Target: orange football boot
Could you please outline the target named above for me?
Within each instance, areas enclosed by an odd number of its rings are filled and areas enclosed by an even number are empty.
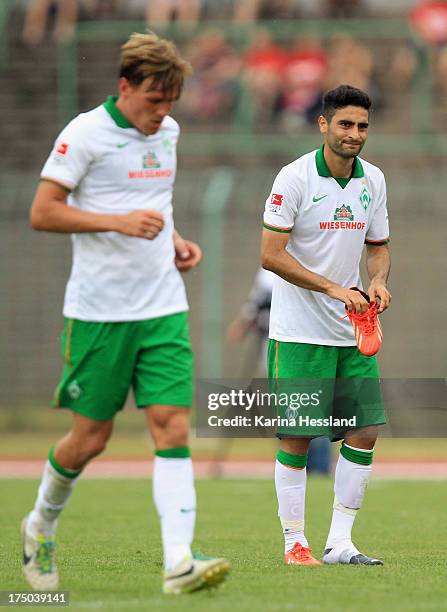
[[[362,314],[358,314],[354,312],[349,312],[345,306],[347,315],[353,326],[357,345],[361,353],[367,356],[373,356],[378,352],[381,346],[383,338],[383,334],[377,310],[379,308],[375,302],[370,302],[367,294],[356,287],[350,288],[359,291],[362,295],[369,303],[368,310]]]
[[[298,542],[296,542],[293,547],[289,552],[285,554],[284,559],[284,563],[287,565],[322,565],[322,563],[313,557],[311,553],[312,552],[310,548],[305,547]]]

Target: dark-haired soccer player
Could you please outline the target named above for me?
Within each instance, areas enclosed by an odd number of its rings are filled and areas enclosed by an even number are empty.
[[[377,389],[378,368],[375,357],[367,357],[359,352],[351,323],[346,316],[346,308],[359,314],[366,311],[369,302],[354,287],[361,287],[359,264],[365,242],[369,283],[368,292],[370,300],[378,302],[378,313],[389,307],[391,297],[386,285],[390,267],[388,219],[384,176],[378,168],[358,157],[367,139],[371,101],[366,93],[345,84],[325,94],[319,124],[324,143],[320,149],[303,156],[283,168],[276,177],[265,207],[262,249],[262,266],[276,273],[271,310],[268,360],[269,376],[281,389],[281,381],[297,379],[320,379],[322,396],[315,396],[315,406],[297,408],[297,415],[332,417],[339,415],[355,416],[355,427],[328,426],[297,420],[296,427],[278,428],[281,444],[276,463],[275,482],[285,542],[285,564],[320,565],[313,556],[304,532],[304,517],[307,449],[311,438],[324,435],[343,440],[335,474],[333,515],[323,559],[325,563],[379,565],[383,562],[361,553],[352,543],[351,532],[356,514],[361,505],[370,476],[374,445],[378,434],[378,425],[385,422],[382,400]],[[371,394],[357,396],[350,387],[337,385],[339,379],[372,380],[375,385]],[[328,387],[326,379],[337,379],[336,383]]]
[[[223,581],[230,564],[224,559],[192,556],[191,551],[195,521],[196,499],[188,438],[189,410],[192,400],[192,357],[187,316],[188,304],[180,272],[197,266],[202,256],[199,246],[183,239],[174,229],[172,202],[179,125],[169,114],[181,93],[184,79],[191,69],[172,43],[151,34],[133,34],[122,47],[118,97],[109,97],[104,104],[73,119],[61,133],[43,169],[30,217],[34,229],[73,234],[73,264],[65,295],[64,312],[66,323],[63,339],[64,372],[55,395],[55,406],[73,410],[73,427],[50,452],[34,507],[22,524],[24,543],[24,573],[31,586],[42,591],[58,587],[58,575],[54,559],[54,539],[57,522],[85,465],[103,451],[112,432],[115,414],[122,409],[131,386],[138,407],[143,410],[155,445],[153,493],[161,524],[165,571],[163,588],[166,593],[188,592]]]

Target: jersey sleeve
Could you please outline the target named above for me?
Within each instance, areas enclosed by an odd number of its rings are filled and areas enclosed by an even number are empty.
[[[283,233],[289,233],[292,231],[298,210],[300,199],[300,192],[287,175],[289,174],[284,167],[279,173],[274,181],[272,189],[266,201],[265,206],[263,224],[266,229]]]
[[[41,179],[52,181],[64,187],[69,191],[75,189],[87,171],[90,164],[93,160],[93,156],[90,146],[92,136],[88,139],[88,130],[85,125],[79,125],[79,120],[77,117],[65,127],[55,141],[53,148],[41,172]]]
[[[365,243],[378,246],[386,244],[389,242],[389,226],[387,206],[387,199],[385,179],[382,174],[382,179],[380,184],[380,188],[378,192],[378,198],[372,215],[369,222],[366,234]]]

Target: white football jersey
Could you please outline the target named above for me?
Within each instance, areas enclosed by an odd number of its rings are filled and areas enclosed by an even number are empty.
[[[176,167],[176,146],[180,128],[173,118],[166,116],[157,134],[146,136],[131,125],[115,105],[116,97],[110,97],[105,104],[78,116],[68,124],[58,137],[41,174],[42,179],[52,180],[68,189],[68,205],[94,213],[123,214],[140,209],[154,209],[163,214],[165,225],[160,234],[152,241],[115,232],[81,233],[72,235],[73,249],[73,263],[65,294],[64,315],[69,318],[105,322],[143,320],[188,310],[183,281],[174,261],[172,198]]]
[[[380,169],[366,161],[355,158],[352,177],[348,179],[334,179],[326,165],[322,148],[303,156],[281,169],[274,182],[272,190],[266,202],[264,216],[264,226],[272,231],[287,232],[290,236],[286,249],[304,267],[345,287],[361,286],[359,267],[364,244],[387,244],[389,233],[385,179]],[[296,286],[275,275],[270,320],[269,338],[284,341],[339,346],[352,346],[356,345],[352,325],[345,315],[344,304],[321,293]]]

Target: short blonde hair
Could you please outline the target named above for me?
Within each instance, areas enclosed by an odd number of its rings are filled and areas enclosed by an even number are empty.
[[[153,77],[154,88],[166,91],[173,91],[180,95],[186,76],[192,73],[192,68],[189,62],[182,58],[176,46],[170,41],[159,37],[152,33],[133,33],[121,48],[120,65],[120,77],[124,77],[133,85],[138,85],[147,78]]]

